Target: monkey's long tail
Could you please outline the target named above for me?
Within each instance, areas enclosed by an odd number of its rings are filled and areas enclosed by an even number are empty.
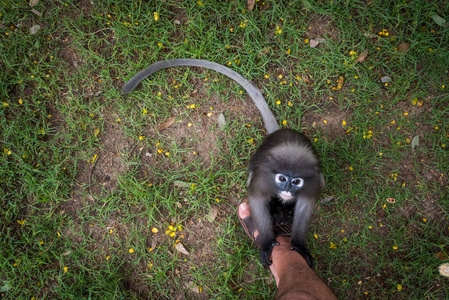
[[[213,70],[223,74],[234,80],[243,87],[252,99],[260,112],[266,129],[269,134],[279,129],[277,121],[258,88],[256,87],[249,81],[236,72],[220,64],[206,60],[194,59],[171,59],[169,60],[156,62],[138,73],[127,82],[122,88],[121,93],[125,95],[133,91],[141,81],[148,77],[159,70],[172,67],[183,66],[201,67]]]

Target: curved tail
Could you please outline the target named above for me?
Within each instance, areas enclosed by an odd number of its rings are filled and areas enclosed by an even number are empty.
[[[260,112],[266,129],[269,134],[279,129],[277,121],[258,88],[256,87],[249,81],[236,72],[220,64],[206,60],[194,59],[172,59],[164,61],[156,62],[138,73],[123,86],[121,93],[125,95],[133,91],[139,83],[152,74],[159,70],[172,67],[183,66],[201,67],[213,70],[223,74],[235,81],[243,87],[252,99]]]

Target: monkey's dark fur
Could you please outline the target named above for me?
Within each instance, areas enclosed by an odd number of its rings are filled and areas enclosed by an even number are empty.
[[[273,229],[273,224],[279,222],[281,218],[288,218],[293,212],[293,226],[291,236],[291,248],[302,254],[311,268],[314,264],[306,243],[307,231],[315,200],[319,197],[324,186],[324,180],[320,170],[320,164],[310,140],[300,133],[290,129],[281,129],[269,135],[258,149],[250,161],[249,170],[250,176],[248,182],[248,199],[251,211],[251,215],[259,231],[258,240],[261,246],[261,262],[268,265],[275,240]],[[292,178],[300,178],[304,180],[303,186],[292,193],[292,199],[284,200],[279,196],[280,190],[274,179],[276,174],[283,174]]]
[[[309,139],[299,132],[289,129],[280,129],[275,118],[258,88],[239,74],[224,66],[210,61],[193,59],[173,59],[155,63],[141,71],[128,81],[122,89],[122,94],[128,94],[144,79],[160,69],[178,66],[187,66],[202,67],[214,70],[228,76],[244,87],[260,111],[266,129],[269,134],[250,160],[248,184],[248,200],[251,211],[251,216],[259,232],[257,240],[261,248],[261,262],[265,265],[271,264],[270,258],[273,247],[276,243],[273,228],[273,223],[285,221],[293,224],[291,235],[291,249],[301,254],[306,260],[309,266],[313,268],[314,262],[306,244],[307,231],[311,215],[315,205],[315,201],[321,193],[324,186],[324,179],[321,173],[320,164],[313,146]]]

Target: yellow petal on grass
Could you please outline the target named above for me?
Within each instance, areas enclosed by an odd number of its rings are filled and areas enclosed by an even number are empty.
[[[157,232],[158,234],[158,229],[154,227],[152,228],[152,232],[156,234]]]
[[[332,242],[330,242],[330,244],[329,248],[331,249],[335,249],[338,247]]]
[[[135,250],[132,248],[130,248],[129,251],[130,254],[134,253]]]
[[[63,270],[65,274],[68,270],[68,267],[64,267]]]

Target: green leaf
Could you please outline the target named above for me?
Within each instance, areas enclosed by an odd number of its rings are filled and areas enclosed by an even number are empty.
[[[413,138],[411,144],[411,145],[413,151],[419,144],[419,136],[417,135],[414,137]]]
[[[6,292],[10,290],[11,288],[12,290],[12,286],[10,285],[10,281],[3,281],[3,286],[0,287],[0,293]]]
[[[448,26],[447,21],[443,18],[436,14],[435,14],[431,16],[433,17],[432,18],[439,26],[446,27]]]

